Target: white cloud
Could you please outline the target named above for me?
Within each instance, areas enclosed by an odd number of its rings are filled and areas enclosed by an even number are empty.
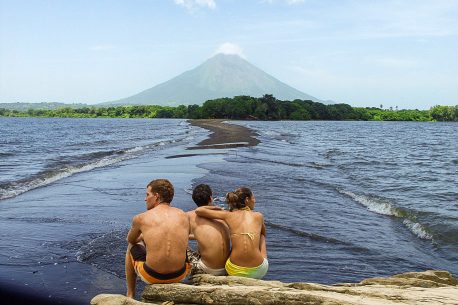
[[[192,12],[199,8],[200,7],[205,7],[211,9],[215,9],[216,7],[216,2],[213,0],[174,0],[175,4],[185,7],[187,10]]]
[[[226,43],[221,44],[215,52],[214,54],[218,54],[220,53],[224,54],[237,55],[243,58],[246,58],[245,55],[244,55],[241,47],[235,44],[228,42],[224,42]]]

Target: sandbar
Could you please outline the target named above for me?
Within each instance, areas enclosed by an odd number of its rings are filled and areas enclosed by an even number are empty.
[[[203,140],[193,147],[189,147],[188,149],[223,149],[239,147],[255,146],[261,142],[256,137],[258,134],[252,130],[246,127],[228,123],[228,120],[218,119],[200,119],[198,120],[188,120],[191,125],[200,127],[209,130],[211,133],[208,139]]]

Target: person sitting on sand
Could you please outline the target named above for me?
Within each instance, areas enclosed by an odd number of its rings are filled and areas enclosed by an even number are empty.
[[[145,282],[149,284],[166,283],[176,283],[184,279],[189,273],[191,266],[186,257],[186,251],[188,244],[188,238],[190,229],[189,220],[185,212],[179,209],[170,206],[174,193],[173,185],[167,179],[158,179],[150,182],[147,186],[145,199],[147,211],[133,217],[132,225],[127,237],[129,243],[126,254],[125,265],[127,288],[127,297],[134,298],[137,274]]]
[[[198,216],[214,219],[221,219],[225,221],[229,227],[232,245],[232,250],[230,256],[226,262],[225,267],[228,274],[238,276],[260,279],[264,277],[268,270],[268,265],[265,236],[265,227],[262,213],[252,211],[256,202],[255,197],[249,188],[243,187],[226,194],[226,199],[230,207],[231,211],[225,211],[218,207],[210,206],[205,206],[197,208],[195,212]]]
[[[192,274],[205,273],[215,275],[226,275],[225,264],[230,252],[230,245],[229,230],[225,222],[220,220],[205,218],[196,215],[195,210],[187,212],[190,221],[191,231],[190,239],[197,240],[198,251],[201,257],[195,262],[193,262],[193,267]],[[198,207],[203,206],[213,206],[212,190],[207,184],[200,184],[194,188],[192,198]]]

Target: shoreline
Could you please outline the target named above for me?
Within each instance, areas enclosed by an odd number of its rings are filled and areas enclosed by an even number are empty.
[[[197,143],[196,146],[187,148],[188,150],[203,149],[223,149],[241,147],[257,146],[261,141],[254,137],[259,135],[254,131],[246,127],[232,124],[226,124],[228,120],[218,119],[200,119],[198,120],[187,120],[191,125],[203,128],[209,130],[210,132],[209,138]]]

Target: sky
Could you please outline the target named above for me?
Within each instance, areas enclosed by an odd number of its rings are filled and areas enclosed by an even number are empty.
[[[427,109],[435,105],[458,105],[458,0],[165,0],[0,0],[0,102],[54,102],[95,104],[124,98],[154,86],[197,66],[218,52],[240,55],[254,65],[290,86],[323,100],[345,103],[355,106],[396,107],[400,109]]]

